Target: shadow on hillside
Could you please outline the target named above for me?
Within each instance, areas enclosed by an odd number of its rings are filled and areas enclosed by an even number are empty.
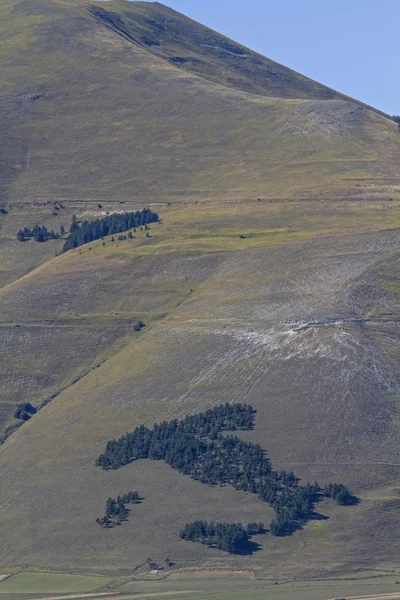
[[[247,544],[239,551],[236,554],[249,556],[256,552],[260,551],[262,549],[262,545],[259,544],[251,540],[249,540]]]
[[[329,519],[329,517],[314,510],[306,519],[302,521],[292,522],[289,530],[283,530],[276,534],[279,537],[285,537],[293,535],[296,531],[303,530],[307,523],[311,521],[325,521]],[[357,496],[351,495],[340,506],[344,507],[349,506],[354,506],[359,504],[360,500]],[[314,504],[323,500],[322,494],[319,494],[316,498]]]
[[[341,504],[341,506],[354,506],[359,504],[361,499],[354,495],[351,495],[346,501],[345,503]]]
[[[316,511],[313,511],[308,520],[310,521],[314,520],[319,521],[325,521],[329,519],[330,518],[326,515],[321,514]]]
[[[306,519],[297,521],[291,521],[289,529],[282,529],[278,532],[274,534],[278,537],[286,537],[291,536],[295,533],[304,529],[310,521],[325,521],[329,519],[329,517],[320,513],[313,511]]]

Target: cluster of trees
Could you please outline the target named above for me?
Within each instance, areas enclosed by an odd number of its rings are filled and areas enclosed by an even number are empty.
[[[351,505],[357,503],[357,498],[351,494],[350,490],[343,484],[329,483],[325,487],[322,494],[326,497],[332,498],[336,500],[337,504],[344,505]]]
[[[308,484],[301,486],[294,482],[286,486],[277,494],[275,499],[271,504],[276,513],[276,517],[270,522],[270,532],[274,535],[289,535],[295,531],[300,525],[310,519],[313,515],[315,503],[320,500],[320,487],[317,482],[314,485]]]
[[[252,429],[255,411],[251,406],[243,404],[230,404],[226,403],[196,415],[191,415],[180,421],[176,420],[155,424],[152,429],[142,426],[116,440],[109,440],[104,453],[99,456],[96,464],[105,469],[116,469],[138,459],[163,460],[180,472],[205,484],[214,485],[230,484],[236,489],[256,494],[274,508],[276,516],[269,527],[274,535],[284,535],[292,533],[299,525],[312,517],[315,503],[321,499],[321,490],[318,484],[301,486],[293,471],[274,471],[261,445],[243,441],[235,435],[223,435],[223,432]],[[339,486],[342,491],[344,486]]]
[[[108,441],[105,451],[97,460],[97,465],[107,469],[116,469],[137,459],[149,458],[155,460],[164,460],[178,470],[202,480],[206,483],[219,483],[220,478],[229,479],[228,471],[223,475],[217,467],[218,458],[223,468],[227,468],[232,461],[232,452],[240,450],[244,453],[246,447],[254,446],[234,437],[222,437],[220,432],[238,429],[251,429],[253,425],[253,409],[247,405],[226,403],[200,414],[189,416],[182,420],[174,420],[154,425],[152,429],[142,426],[116,440]],[[250,449],[258,453],[258,459],[264,463],[264,469],[270,470],[269,463],[264,457],[264,453],[258,445]]]
[[[14,413],[14,418],[20,419],[24,421],[26,421],[30,419],[35,413],[36,415],[37,409],[30,403],[22,403],[17,406]]]
[[[135,324],[134,329],[135,331],[139,332],[145,327],[146,327],[145,323],[143,321],[140,320]]]
[[[123,521],[127,520],[130,511],[126,508],[126,504],[138,504],[143,500],[137,491],[132,491],[122,496],[119,496],[115,499],[111,497],[107,499],[104,517],[96,519],[96,523],[105,528],[111,528],[116,525],[120,525]]]
[[[247,524],[246,529],[249,536],[251,536],[265,533],[266,531],[264,524],[265,523],[259,522],[251,522]]]
[[[157,213],[146,208],[141,211],[123,213],[110,215],[103,218],[79,223],[76,216],[73,216],[69,234],[63,247],[64,252],[95,240],[100,239],[108,235],[120,234],[123,232],[140,227],[145,227],[150,223],[159,221],[159,217]],[[123,235],[117,239],[125,239]]]
[[[50,239],[57,239],[64,235],[65,231],[63,226],[61,226],[60,231],[56,233],[52,230],[50,231],[44,226],[35,225],[32,230],[26,227],[22,230],[21,228],[17,234],[17,241],[23,242],[32,237],[36,241],[42,243],[47,241]]]
[[[254,429],[254,418],[255,412],[253,408],[249,405],[238,403],[234,404],[224,403],[202,413],[188,416],[180,422],[187,433],[196,435],[200,437],[208,437],[215,440],[222,431],[249,430]]]
[[[249,532],[239,523],[217,523],[198,520],[194,522],[186,524],[180,532],[180,538],[186,540],[197,542],[234,554],[244,553],[248,547],[249,541]]]

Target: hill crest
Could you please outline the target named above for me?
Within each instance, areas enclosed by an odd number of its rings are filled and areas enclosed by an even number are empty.
[[[158,2],[150,3],[121,1],[113,5],[122,7],[119,12],[114,12],[111,5],[101,6],[99,2],[90,4],[87,9],[102,23],[134,43],[141,45],[149,51],[180,68],[208,80],[250,93],[281,98],[306,99],[339,99],[353,102],[386,116],[385,113],[347,96],[294,71],[254,51]]]

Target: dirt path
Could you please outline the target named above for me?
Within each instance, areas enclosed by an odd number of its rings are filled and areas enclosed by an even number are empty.
[[[365,596],[348,596],[333,598],[328,600],[400,600],[400,591],[395,593],[383,594],[377,594]]]
[[[176,596],[194,594],[203,591],[200,589],[198,590],[183,590],[175,591],[153,592],[150,593],[146,592],[121,592],[85,593],[81,593],[77,594],[47,597],[34,598],[31,600],[79,600],[89,598],[95,598],[95,599],[106,596],[111,596],[116,597],[122,594],[126,597],[126,595],[132,595],[132,598],[160,598],[166,596],[170,597],[172,595]]]
[[[98,598],[106,596],[116,596],[121,595],[121,592],[100,592],[98,593],[82,593],[69,595],[55,596],[50,597],[46,596],[47,597],[40,597],[34,598],[31,600],[78,600],[84,598]]]

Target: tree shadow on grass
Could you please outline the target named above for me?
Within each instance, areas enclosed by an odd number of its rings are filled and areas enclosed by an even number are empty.
[[[300,520],[296,521],[292,521],[287,529],[282,529],[273,535],[280,537],[286,537],[291,536],[298,531],[303,530],[307,523],[314,520],[317,521],[325,521],[329,519],[329,517],[318,512],[313,510],[307,518]]]
[[[229,554],[234,555],[249,556],[256,552],[260,551],[262,549],[262,545],[259,544],[250,539],[249,538],[248,542],[234,552],[230,552],[221,548],[219,549],[224,552],[228,552]],[[217,548],[217,546],[213,543],[204,543],[209,548]],[[197,541],[196,539],[191,541]]]
[[[350,495],[344,503],[340,504],[342,506],[354,506],[359,504],[361,499],[354,495]]]
[[[249,556],[261,550],[263,546],[257,543],[252,540],[249,540],[247,544],[243,546],[240,550],[239,550],[234,554],[245,556]]]
[[[330,518],[326,515],[321,514],[316,511],[313,511],[309,517],[309,521],[315,520],[318,521],[325,521],[329,519]]]

